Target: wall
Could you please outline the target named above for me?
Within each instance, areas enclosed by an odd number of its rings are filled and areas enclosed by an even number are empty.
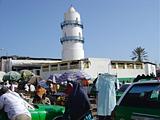
[[[90,67],[87,69],[85,69],[83,70],[94,78],[96,78],[99,73],[110,73],[110,68],[111,70],[110,65],[110,59],[104,58],[88,58],[90,62]]]

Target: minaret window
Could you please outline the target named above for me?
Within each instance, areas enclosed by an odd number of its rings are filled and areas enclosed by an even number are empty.
[[[78,22],[78,18],[76,16],[76,22]]]

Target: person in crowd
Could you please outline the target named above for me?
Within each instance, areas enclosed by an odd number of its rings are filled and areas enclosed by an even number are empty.
[[[67,99],[65,105],[65,112],[63,118],[65,120],[84,120],[84,118],[88,115],[92,115],[90,111],[91,108],[89,100],[87,95],[83,90],[83,89],[80,85],[80,83],[73,81],[69,81],[67,84],[65,91],[66,95],[67,95]]]
[[[29,87],[30,96],[33,97],[36,89],[34,85],[32,84],[30,84]]]
[[[42,101],[44,97],[43,97],[46,93],[46,89],[39,85],[36,87],[35,93],[34,100],[33,98],[33,103],[42,103]]]
[[[49,99],[51,103],[51,104],[55,104],[56,98],[54,95],[56,92],[57,94],[57,87],[55,86],[57,86],[56,82],[49,79],[48,78],[47,83],[49,87],[49,88],[45,90],[47,90],[46,93],[47,91],[46,97],[49,98]]]
[[[54,81],[49,79],[48,81],[47,79],[47,84],[49,85],[49,89],[48,90],[49,94],[53,94],[52,95],[56,93],[57,93],[57,84],[55,80]]]
[[[11,82],[10,90],[12,91],[16,91],[17,92],[18,87],[18,83],[14,81]]]
[[[9,88],[10,88],[11,85],[8,80],[5,82],[4,81],[4,85]]]
[[[51,103],[51,101],[46,95],[45,93],[42,97],[41,103],[44,104],[46,104],[50,105]]]
[[[81,82],[82,85],[84,90],[86,93],[87,95],[88,93],[89,81],[90,80],[84,79],[82,79]]]
[[[19,95],[19,94],[15,92],[8,89],[7,87],[3,86],[2,87],[0,90],[0,109],[4,109],[4,110],[7,114],[8,118],[11,120],[31,120],[31,115],[27,108],[26,107],[24,101]]]

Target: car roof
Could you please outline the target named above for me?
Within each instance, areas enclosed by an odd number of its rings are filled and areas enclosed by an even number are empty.
[[[160,83],[160,80],[158,80],[154,79],[150,80],[143,79],[137,82],[131,84],[133,85],[136,84],[140,84],[145,83],[143,84],[148,83]]]

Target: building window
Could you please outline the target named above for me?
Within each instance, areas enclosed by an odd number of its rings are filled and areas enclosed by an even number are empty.
[[[60,70],[67,70],[68,68],[68,64],[66,63],[62,63],[64,64],[60,64]]]
[[[70,69],[78,69],[79,67],[79,62],[77,61],[75,62],[71,62],[70,65]]]
[[[42,71],[44,72],[49,71],[49,66],[47,65],[43,66],[42,67]]]
[[[121,69],[125,69],[125,64],[123,63],[118,63],[118,68]]]
[[[90,61],[84,61],[84,68],[89,68],[91,63]]]
[[[111,63],[112,69],[116,69],[116,63]]]
[[[143,68],[142,64],[136,64],[136,69],[143,69]]]
[[[134,69],[134,64],[132,63],[127,63],[127,69]]]
[[[35,71],[36,75],[40,75],[40,70],[37,70]]]
[[[56,63],[55,65],[51,65],[51,71],[56,71],[58,69],[58,65]]]

